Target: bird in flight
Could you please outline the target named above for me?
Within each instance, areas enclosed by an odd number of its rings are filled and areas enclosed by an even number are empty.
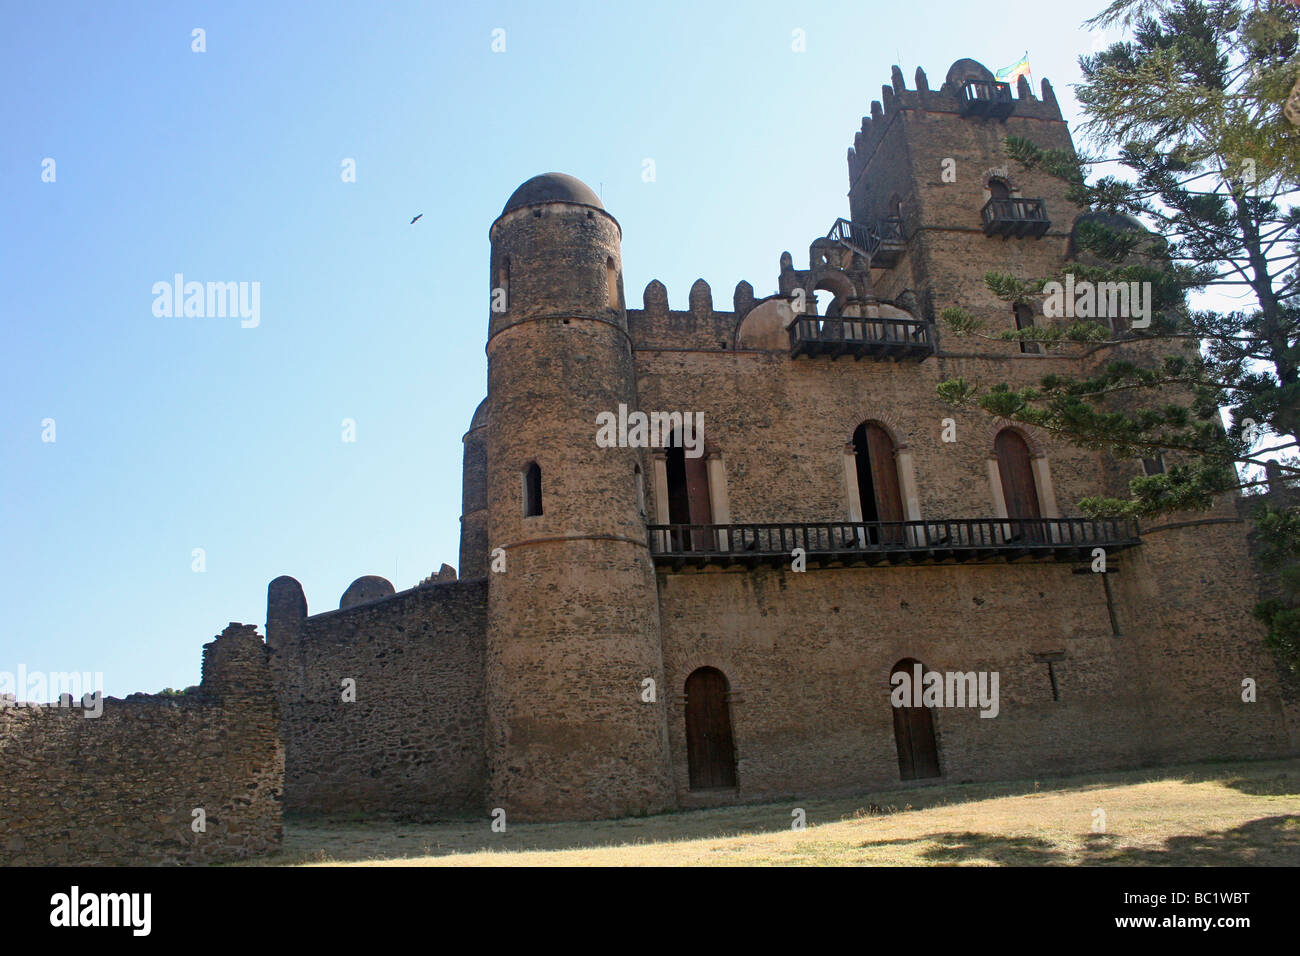
[[[411,224],[413,224],[421,218],[422,218],[423,214],[421,213],[416,216],[411,220]]]

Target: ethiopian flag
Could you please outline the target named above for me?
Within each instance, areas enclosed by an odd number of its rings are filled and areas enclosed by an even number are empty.
[[[1012,65],[996,72],[997,80],[1010,83],[1015,81],[1022,75],[1032,78],[1032,72],[1029,64],[1027,50],[1023,57],[1019,61]]]

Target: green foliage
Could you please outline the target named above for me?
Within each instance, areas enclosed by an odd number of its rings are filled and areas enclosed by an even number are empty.
[[[1034,301],[1034,297],[1042,292],[1043,286],[1047,280],[1043,279],[1026,282],[1008,274],[989,271],[984,274],[985,284],[995,296],[1014,305],[1029,304]]]
[[[1292,672],[1300,675],[1300,505],[1280,506],[1266,501],[1256,509],[1254,516],[1258,537],[1261,564],[1275,575],[1276,594],[1259,603],[1254,610],[1255,616],[1269,628],[1268,641]]]
[[[1034,303],[1050,281],[1151,282],[1152,323],[1146,328],[1115,332],[1100,322],[1046,315],[1033,329],[986,329],[981,318],[954,306],[940,313],[947,329],[992,340],[1036,340],[1056,350],[1073,343],[1089,347],[1105,364],[1082,377],[1047,375],[1033,389],[951,380],[937,386],[943,400],[1044,430],[1058,439],[1123,459],[1168,456],[1164,473],[1133,477],[1127,498],[1093,497],[1078,502],[1085,514],[1146,517],[1211,507],[1216,496],[1241,487],[1238,468],[1260,465],[1275,452],[1295,446],[1300,429],[1300,209],[1284,204],[1300,186],[1300,127],[1285,119],[1284,104],[1300,77],[1300,7],[1277,0],[1115,0],[1087,26],[1126,25],[1128,38],[1079,61],[1085,81],[1076,88],[1090,145],[1110,156],[1043,149],[1025,137],[1006,137],[1003,150],[1012,161],[1062,180],[1069,200],[1092,214],[1076,223],[1076,261],[1049,278],[987,273],[985,283],[996,297],[1013,305]],[[1288,665],[1300,668],[1300,525],[1292,512],[1260,511],[1256,526],[1278,565],[1279,593],[1256,609]],[[1190,294],[1225,291],[1243,304],[1230,312],[1191,307]],[[1153,341],[1150,351],[1106,351],[1136,337]],[[1283,462],[1284,473],[1300,475],[1300,461]],[[1219,411],[1233,410],[1226,430]]]

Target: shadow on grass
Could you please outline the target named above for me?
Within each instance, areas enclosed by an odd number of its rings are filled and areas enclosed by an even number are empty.
[[[931,834],[921,838],[884,841],[866,841],[861,847],[901,846],[937,843],[918,852],[919,858],[938,865],[990,864],[1018,866],[1067,865],[1177,866],[1300,865],[1300,816],[1278,816],[1256,819],[1231,829],[1192,836],[1171,836],[1160,848],[1116,849],[1117,834],[1088,834],[1081,855],[1071,857],[1049,841],[1038,838],[971,832]]]
[[[1236,777],[1224,781],[1224,785],[1250,795],[1277,795],[1281,796],[1300,795],[1300,770],[1293,770],[1255,777]]]

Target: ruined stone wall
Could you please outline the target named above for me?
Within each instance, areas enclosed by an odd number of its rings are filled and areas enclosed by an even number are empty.
[[[305,601],[285,599],[298,583],[284,577],[271,584],[267,630],[274,635],[273,663],[279,683],[286,751],[285,806],[290,811],[322,813],[393,813],[411,818],[482,812],[484,799],[484,740],[483,665],[486,581],[433,583],[364,604],[307,617]],[[344,679],[355,681],[355,701],[344,701]],[[304,617],[291,616],[300,607]]]
[[[253,627],[233,623],[205,649],[200,691],[177,697],[139,694],[122,700],[107,698],[100,717],[88,717],[79,707],[13,706],[0,708],[0,865],[59,865],[176,863],[211,863],[255,856],[276,849],[281,843],[281,797],[284,757],[278,734],[278,710],[265,646]],[[203,810],[204,832],[195,832],[196,810]]]

